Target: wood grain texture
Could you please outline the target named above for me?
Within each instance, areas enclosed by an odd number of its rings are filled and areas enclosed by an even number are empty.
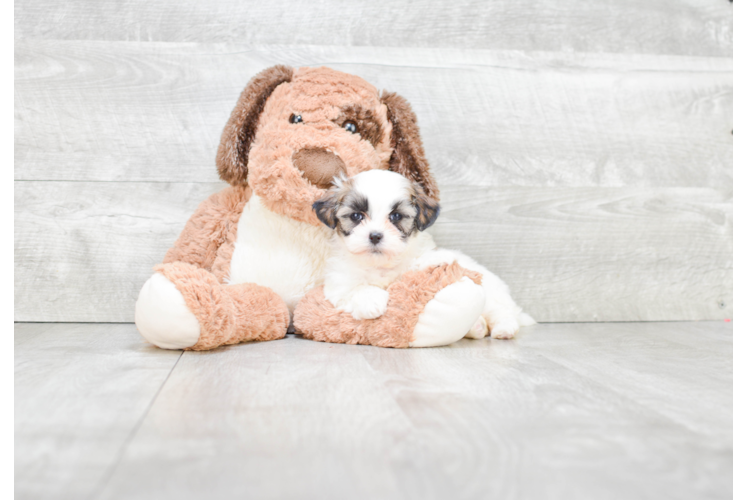
[[[658,189],[612,188],[491,188],[454,187],[443,191],[443,212],[432,231],[439,245],[461,250],[481,262],[504,279],[510,287],[515,300],[539,321],[637,321],[719,319],[732,318],[732,190],[684,188]]]
[[[728,187],[732,185],[732,59],[724,58],[496,51],[349,47],[253,47],[219,44],[126,43],[79,41],[23,41],[16,42],[15,145],[15,180],[175,181],[216,182],[214,159],[220,133],[242,88],[254,74],[273,64],[322,65],[360,75],[377,86],[398,92],[410,101],[419,118],[425,149],[439,185],[520,186],[553,186]]]
[[[15,434],[15,496],[16,500],[35,499],[76,499],[89,498],[111,473],[127,440],[145,414],[164,381],[180,356],[180,352],[160,350],[146,343],[137,333],[133,325],[15,324]]]
[[[568,2],[411,2],[406,6],[390,3],[276,1],[272,3],[212,1],[176,2],[31,0],[15,4],[15,318],[36,321],[130,321],[138,290],[201,199],[220,188],[213,161],[220,133],[241,89],[253,75],[272,64],[325,65],[362,76],[378,87],[405,95],[417,113],[426,151],[438,183],[446,193],[443,218],[434,229],[442,245],[461,249],[489,266],[509,283],[518,302],[541,321],[718,319],[732,316],[732,5],[725,1],[695,0]]]
[[[16,182],[14,240],[16,321],[75,321],[134,322],[134,305],[138,292],[156,264],[160,263],[198,204],[211,194],[223,188],[225,184],[136,183]]]
[[[730,498],[732,476],[731,325],[723,323],[559,324],[527,327],[515,341],[465,340],[444,348],[402,350],[316,343],[289,336],[278,341],[185,353],[127,446],[120,462],[96,499],[231,498],[425,498],[681,499]]]
[[[732,192],[705,188],[486,188],[442,186],[442,214],[432,230],[439,245],[462,250],[499,274],[509,285],[517,302],[539,321],[610,321],[700,319],[720,319],[732,317]],[[159,183],[41,182],[15,182],[15,320],[22,321],[132,321],[138,292],[156,263],[160,262],[198,203],[224,184]]]
[[[536,50],[614,53],[648,53],[686,55],[727,56],[732,54],[732,5],[727,1],[691,0],[662,0],[655,2],[608,0],[594,2],[538,0],[519,2],[420,0],[404,4],[394,1],[356,2],[281,0],[273,2],[239,2],[224,0],[181,2],[153,2],[141,0],[87,2],[82,0],[73,0],[62,3],[49,0],[30,0],[15,4],[15,36],[20,39],[198,42],[235,42],[256,45],[266,44],[411,47],[449,47],[489,49]]]
[[[742,320],[733,321],[732,346],[732,364],[733,368],[732,377],[732,412],[733,416],[738,417],[748,418],[748,363],[745,362],[748,360],[748,321]],[[748,451],[748,432],[745,432],[744,438],[740,440],[741,448]],[[735,443],[737,449],[738,439],[738,430],[736,427],[735,432]],[[748,424],[744,430],[748,431]]]

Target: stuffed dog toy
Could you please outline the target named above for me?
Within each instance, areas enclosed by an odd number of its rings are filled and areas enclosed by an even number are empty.
[[[216,159],[219,176],[231,185],[201,203],[166,256],[140,291],[135,310],[136,327],[146,340],[164,349],[204,350],[238,342],[271,340],[285,337],[294,316],[295,332],[314,340],[396,347],[443,345],[455,340],[455,332],[467,333],[479,317],[485,299],[479,273],[461,268],[457,262],[405,273],[388,288],[390,304],[382,317],[358,320],[334,308],[324,298],[321,288],[332,230],[321,223],[312,207],[339,174],[350,176],[373,169],[392,170],[419,184],[430,198],[438,201],[439,193],[426,161],[415,117],[407,101],[393,92],[381,92],[360,78],[326,68],[297,68],[274,66],[256,75],[243,90],[223,132]],[[517,321],[508,327],[513,334],[520,326]]]

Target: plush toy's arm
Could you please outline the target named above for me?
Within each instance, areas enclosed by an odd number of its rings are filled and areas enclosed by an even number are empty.
[[[455,262],[464,268],[481,274],[483,287],[486,295],[485,307],[482,315],[489,327],[493,338],[512,338],[520,326],[529,326],[535,324],[534,319],[524,312],[512,299],[508,286],[496,275],[470,257],[459,251],[439,248],[428,252],[418,258],[414,264],[414,269],[427,269],[433,266]]]
[[[251,190],[246,187],[229,187],[212,195],[200,204],[188,221],[173,246],[166,253],[163,263],[184,262],[211,271],[222,246],[227,243],[233,244],[236,236],[236,226],[243,209],[251,194]]]
[[[389,301],[385,312],[380,318],[357,320],[349,313],[337,309],[326,299],[323,287],[317,287],[305,295],[296,307],[293,320],[297,334],[318,341],[355,344],[369,344],[384,347],[421,347],[447,345],[464,337],[481,313],[485,300],[485,294],[480,286],[481,278],[479,274],[464,269],[455,262],[427,269],[406,272],[388,287]]]

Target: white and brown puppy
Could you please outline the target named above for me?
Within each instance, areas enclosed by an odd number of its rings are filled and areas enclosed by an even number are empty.
[[[437,249],[431,235],[424,231],[435,222],[439,214],[439,204],[426,195],[420,185],[394,172],[381,170],[362,172],[351,179],[337,178],[333,186],[323,198],[314,203],[316,214],[323,223],[334,230],[331,252],[327,260],[324,278],[324,297],[337,308],[349,313],[356,319],[372,319],[381,316],[386,310],[388,299],[387,287],[406,271],[425,268],[455,261],[463,267],[483,274],[482,286],[485,293],[485,303],[481,318],[466,335],[471,338],[482,338],[490,331],[493,338],[512,338],[520,326],[535,324],[534,320],[515,304],[505,283],[487,269],[459,251]]]

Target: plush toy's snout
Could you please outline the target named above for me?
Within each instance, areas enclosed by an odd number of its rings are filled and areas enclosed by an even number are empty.
[[[304,148],[294,153],[292,158],[294,166],[314,185],[322,189],[327,189],[332,186],[332,182],[335,176],[346,173],[345,165],[342,159],[334,153],[321,148]]]

